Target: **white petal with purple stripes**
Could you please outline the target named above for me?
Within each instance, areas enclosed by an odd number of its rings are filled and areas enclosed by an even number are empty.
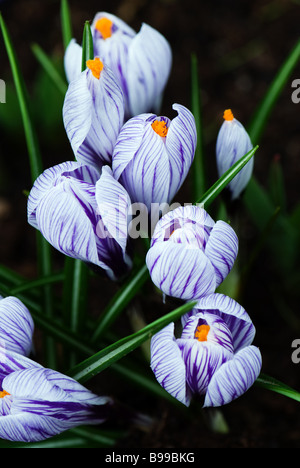
[[[168,41],[157,31],[148,25],[143,23],[140,31],[133,39],[128,52],[128,60],[127,79],[129,103],[130,111],[132,115],[137,115],[147,111],[157,112],[160,110],[154,106],[160,103],[161,95],[166,85],[170,73],[172,62],[172,52]]]
[[[232,269],[238,253],[238,238],[234,230],[229,224],[219,220],[215,224],[210,233],[210,235],[205,248],[205,253],[215,268],[217,280],[217,286],[219,286]]]
[[[122,91],[117,82],[113,74],[109,68],[104,66],[101,72],[99,80],[93,76],[91,70],[87,69],[81,73],[79,78],[70,82],[65,98],[63,109],[63,118],[66,131],[76,159],[80,162],[89,164],[99,167],[106,163],[110,163],[115,143],[124,119],[124,99]]]
[[[186,387],[186,374],[185,365],[178,346],[174,336],[174,323],[171,323],[152,337],[151,342],[151,368],[154,373],[157,380],[166,391],[185,405],[189,406],[191,396]]]
[[[212,377],[207,389],[207,391],[203,407],[214,406],[219,406],[227,404],[234,400],[246,392],[253,384],[259,375],[261,369],[262,361],[261,354],[258,348],[254,346],[248,346],[237,353],[232,360],[229,361],[222,365],[219,369]]]
[[[23,355],[28,356],[32,349],[32,339],[34,328],[34,322],[28,309],[18,298],[11,296],[4,298],[0,297],[0,339],[1,343],[5,348]]]

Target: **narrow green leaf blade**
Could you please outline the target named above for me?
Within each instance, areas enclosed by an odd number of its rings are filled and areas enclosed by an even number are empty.
[[[83,72],[86,68],[86,64],[87,60],[91,60],[94,59],[94,55],[93,40],[92,34],[90,26],[89,21],[86,21],[85,24],[83,32],[82,47],[82,70]]]
[[[275,392],[281,394],[297,401],[300,402],[300,394],[299,392],[284,384],[276,379],[265,374],[260,374],[260,375],[256,381],[255,384],[259,386]]]
[[[41,48],[38,44],[32,44],[32,50],[36,58],[47,74],[55,85],[59,91],[64,96],[67,90],[67,83],[58,71],[56,67],[54,66],[53,62]]]
[[[195,204],[202,204],[206,206],[212,203],[213,201],[228,184],[238,173],[249,161],[254,155],[258,148],[258,145],[250,151],[236,162],[232,167],[223,174],[223,176],[218,179],[215,184],[212,185],[205,193]]]
[[[69,373],[74,379],[82,383],[96,375],[141,345],[145,341],[151,338],[156,333],[171,322],[177,320],[185,313],[192,309],[196,302],[196,301],[185,304],[148,325],[139,331],[120,340],[107,347],[84,361],[73,368]]]
[[[3,18],[0,13],[0,23],[5,45],[9,60],[19,102],[26,140],[29,154],[31,176],[33,181],[39,176],[42,171],[42,162],[36,133],[34,129],[32,118],[29,111],[27,90],[24,82],[11,38]]]
[[[61,22],[63,41],[64,46],[65,50],[66,48],[70,42],[73,36],[72,33],[71,16],[69,7],[68,2],[67,0],[62,0],[61,3]]]
[[[248,127],[248,132],[253,144],[258,144],[262,135],[268,120],[268,118],[279,96],[287,82],[294,68],[297,64],[300,58],[300,41],[298,41],[284,63],[281,67],[267,91],[263,99],[255,113],[249,126]]]
[[[191,110],[195,119],[197,135],[197,146],[192,167],[193,185],[193,200],[197,199],[200,195],[204,193],[206,189],[206,177],[205,160],[203,152],[203,140],[202,123],[201,108],[200,89],[198,73],[198,64],[197,57],[192,53],[191,60]]]

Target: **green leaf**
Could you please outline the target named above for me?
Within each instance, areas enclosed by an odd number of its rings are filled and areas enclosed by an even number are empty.
[[[248,127],[248,132],[253,144],[258,144],[260,140],[268,120],[270,114],[280,94],[287,83],[293,70],[297,64],[300,58],[300,40],[294,47],[286,60],[278,72],[270,86],[269,86],[265,96],[261,102],[251,121],[250,125]]]
[[[74,379],[82,383],[96,375],[141,345],[145,341],[151,338],[156,333],[171,322],[177,320],[185,313],[192,309],[196,302],[196,301],[185,304],[148,325],[139,331],[120,340],[107,347],[84,361],[73,368],[69,373]]]
[[[300,402],[300,394],[299,392],[284,384],[276,379],[265,374],[260,374],[260,375],[256,381],[255,384],[259,386],[275,392],[281,394],[297,401]]]
[[[24,82],[11,38],[1,14],[0,15],[0,23],[5,45],[9,60],[18,98],[24,129],[29,155],[32,180],[33,181],[39,176],[42,171],[42,162],[36,133],[34,129],[32,118],[30,114],[28,102],[29,100],[26,87]]]
[[[53,62],[41,48],[38,44],[32,44],[32,50],[35,56],[40,64],[57,88],[62,95],[64,96],[67,90],[67,83],[58,71],[56,67]]]
[[[94,58],[93,39],[89,21],[86,21],[85,24],[83,32],[82,47],[82,70],[83,72],[86,68],[86,62],[89,60],[93,60]]]
[[[63,40],[64,48],[66,49],[71,40],[73,36],[72,33],[71,18],[69,6],[67,0],[62,0],[61,3],[61,23]]]
[[[195,153],[194,160],[192,165],[193,185],[193,198],[194,200],[206,191],[206,176],[205,161],[203,149],[202,117],[201,114],[200,90],[198,74],[198,62],[196,56],[192,53],[191,60],[191,110],[194,116],[195,120],[197,135],[197,145]]]
[[[117,293],[111,300],[106,308],[104,309],[98,322],[95,326],[95,330],[91,340],[92,343],[96,343],[99,339],[124,309],[129,302],[136,294],[141,287],[149,277],[147,266],[145,264],[135,272],[133,274],[121,289]]]
[[[202,197],[200,197],[196,204],[202,204],[205,206],[210,205],[213,201],[221,192],[228,184],[238,173],[249,161],[254,155],[258,148],[258,145],[250,151],[236,162],[231,168],[224,173],[222,177],[218,179],[216,183],[211,186],[205,193]]]

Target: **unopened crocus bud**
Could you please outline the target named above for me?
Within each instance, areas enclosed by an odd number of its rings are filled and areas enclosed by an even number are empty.
[[[35,182],[28,197],[28,222],[42,233],[46,240],[55,248],[65,255],[85,262],[105,271],[110,278],[115,280],[127,272],[131,265],[131,261],[127,253],[128,225],[130,221],[129,210],[131,204],[130,199],[124,187],[113,178],[112,171],[109,166],[104,166],[100,172],[93,167],[70,161],[55,166],[44,171]]]
[[[114,75],[110,69],[96,56],[95,59],[87,61],[87,68],[75,79],[70,82],[65,98],[63,106],[63,120],[66,132],[73,150],[75,158],[78,162],[92,165],[97,168],[101,168],[104,164],[111,164],[111,158],[116,140],[124,120],[124,100],[122,91],[116,80]]]
[[[167,213],[157,223],[151,240],[151,244],[146,257],[146,263],[152,280],[157,287],[167,295],[187,300],[195,300],[207,294],[213,293],[229,273],[235,261],[238,250],[238,239],[236,233],[230,225],[220,220],[215,222],[205,210],[199,206],[183,206]]]
[[[127,190],[131,198],[132,202],[145,204],[150,213],[151,204],[170,203],[181,186],[187,175],[193,161],[197,138],[195,120],[191,112],[182,105],[174,104],[173,109],[179,114],[171,120],[166,117],[158,116],[154,114],[142,114],[132,118],[125,123],[120,132],[113,152],[112,165],[114,176]]]
[[[242,157],[250,151],[253,147],[250,137],[244,127],[233,115],[232,110],[228,109],[224,111],[224,121],[221,127],[217,138],[216,149],[216,157],[218,173],[220,177],[238,161]],[[231,181],[228,186],[232,200],[237,199],[246,187],[252,175],[254,162],[254,158],[252,158]]]

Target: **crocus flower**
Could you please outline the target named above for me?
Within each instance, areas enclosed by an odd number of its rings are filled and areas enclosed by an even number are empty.
[[[194,309],[182,319],[183,328],[180,338],[174,337],[174,323],[170,324],[155,335],[151,341],[151,367],[160,385],[169,393],[185,405],[189,406],[191,399],[200,397],[203,403],[203,407],[226,405],[243,394],[251,387],[260,373],[262,362],[261,354],[258,348],[252,345],[255,333],[255,328],[249,316],[242,306],[232,299],[221,294],[213,294],[201,298]]]
[[[120,132],[113,152],[112,165],[114,176],[127,190],[131,198],[132,202],[143,203],[150,212],[152,204],[169,203],[178,191],[185,179],[192,163],[197,141],[195,121],[191,112],[182,105],[174,104],[173,109],[179,114],[172,120],[152,114],[142,114],[132,118],[125,123]]]
[[[253,147],[249,136],[243,125],[234,117],[230,109],[224,111],[224,121],[218,134],[216,146],[216,159],[219,176],[221,176],[236,163],[239,159],[250,151]],[[232,200],[237,199],[246,187],[253,172],[254,159],[252,158],[233,179],[228,186]]]
[[[107,419],[112,401],[107,397],[101,397],[96,395],[71,378],[53,370],[45,368],[30,359],[13,352],[0,348],[0,437],[11,441],[28,442],[34,442],[46,439],[76,426],[102,423]]]
[[[156,224],[146,258],[146,262],[151,278],[155,285],[167,295],[187,300],[195,300],[206,294],[213,293],[229,273],[235,261],[238,251],[238,239],[236,233],[230,225],[220,220],[215,222],[201,206],[189,206],[179,207],[165,214]]]
[[[170,74],[172,62],[172,52],[168,42],[157,30],[144,23],[137,34],[132,28],[119,18],[112,14],[104,12],[98,12],[92,21],[91,28],[93,38],[94,54],[100,58],[114,73],[123,91],[125,99],[125,111],[126,119],[145,112],[159,112],[163,92]],[[79,73],[81,62],[80,47],[73,38],[65,52],[65,66],[66,76],[69,81]]]
[[[28,309],[18,298],[11,296],[4,298],[0,295],[0,344],[7,349],[23,355],[28,356],[32,349],[32,338],[34,329],[34,325],[32,317]]]
[[[113,178],[111,168],[107,166],[103,167],[101,173],[91,166],[83,165],[77,162],[65,162],[44,171],[35,182],[30,192],[28,200],[28,223],[37,228],[51,245],[64,254],[105,270],[111,279],[115,279],[124,274],[132,264],[127,254],[127,244],[128,212],[131,202],[126,190]]]
[[[111,70],[97,57],[93,60],[87,61],[87,67],[84,71],[80,73],[79,77],[71,81],[66,92],[63,108],[63,119],[66,132],[74,153],[76,161],[88,164],[101,168],[105,164],[110,164],[113,148],[124,119],[124,100],[122,91],[117,82]]]

